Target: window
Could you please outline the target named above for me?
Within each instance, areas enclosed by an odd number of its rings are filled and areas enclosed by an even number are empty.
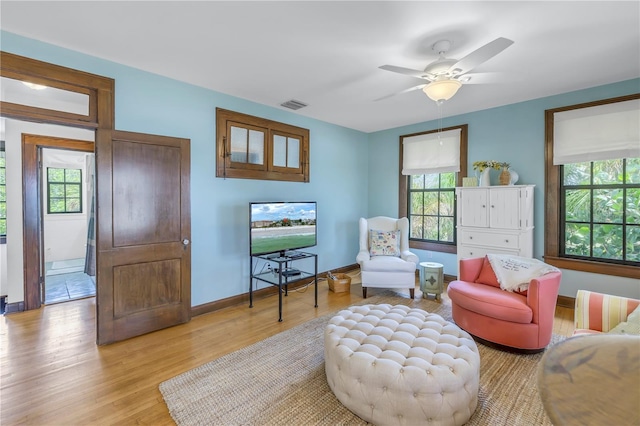
[[[281,135],[274,133],[273,136],[273,163],[274,169],[279,170],[287,171],[287,169],[298,170],[300,166],[300,139],[294,136]]]
[[[273,121],[218,108],[216,112],[217,116],[217,158],[216,177],[239,178],[304,182],[309,182],[309,130]]]
[[[6,163],[5,145],[5,141],[0,141],[0,243],[4,244],[6,241],[7,226],[6,217]]]
[[[49,167],[47,170],[47,211],[49,214],[72,213],[82,213],[82,173],[81,169],[76,169],[54,168]]]
[[[640,119],[640,94],[550,110],[546,110],[545,197],[545,261],[561,268],[633,278],[640,278]]]
[[[640,158],[620,159],[566,164],[561,166],[561,219],[564,223],[560,230],[560,255],[579,259],[596,260],[640,266]]]
[[[410,186],[409,184],[408,209],[410,224],[410,238],[416,240],[455,245],[455,194],[456,172],[435,174],[415,175],[409,176]]]
[[[401,217],[408,216],[410,224],[410,247],[420,249],[452,253],[456,253],[456,210],[455,187],[462,185],[462,178],[466,175],[467,151],[467,125],[403,136],[400,137],[400,160],[402,167],[400,178],[400,198],[399,213]]]

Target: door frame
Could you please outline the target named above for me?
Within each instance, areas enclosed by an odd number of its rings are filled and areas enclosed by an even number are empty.
[[[109,221],[112,215],[111,194],[110,182],[112,178],[112,170],[109,166],[112,149],[113,136],[123,132],[116,133],[114,129],[114,95],[115,81],[112,79],[0,51],[0,76],[69,90],[89,96],[89,111],[87,115],[74,114],[0,101],[0,116],[27,121],[90,129],[95,132],[95,140],[93,144],[96,166],[95,206],[96,246],[96,344],[109,344],[120,338],[108,332],[115,318],[108,316],[110,303],[107,299],[113,289],[113,280],[100,278],[107,269],[111,234]],[[189,294],[181,302],[188,303],[187,310],[173,316],[178,318],[172,323],[165,324],[166,327],[190,320],[190,252],[186,268]],[[31,230],[39,228],[38,215],[33,212],[24,212],[24,227]],[[30,299],[26,304],[28,310],[41,307],[41,299],[37,298],[39,290],[29,295]],[[24,268],[26,284],[26,270],[35,275],[34,271],[39,272],[40,266],[37,262]],[[34,255],[25,251],[23,255],[25,264],[29,258],[40,259],[38,254]],[[182,211],[190,213],[188,201]],[[155,331],[150,327],[137,333]],[[188,188],[189,174],[183,182]],[[122,339],[132,337],[121,333]],[[187,243],[178,242],[186,249]],[[184,240],[190,239],[190,235],[185,235]],[[189,225],[186,229],[190,233],[190,217]],[[182,140],[188,146],[189,140]],[[185,161],[190,161],[188,153]],[[129,327],[125,320],[124,327]],[[28,245],[25,239],[25,250]]]
[[[94,152],[94,142],[39,135],[22,134],[22,147],[23,161],[22,165],[23,187],[23,234],[24,244],[23,248],[24,268],[24,301],[26,310],[39,308],[42,304],[42,288],[41,283],[44,279],[42,264],[43,264],[42,229],[43,212],[42,207],[42,184],[41,167],[38,151],[43,148],[63,149],[86,152]]]
[[[79,93],[89,96],[89,111],[86,116],[5,102],[0,101],[0,116],[20,120],[96,130],[106,130],[110,131],[114,129],[115,111],[114,95],[115,89],[115,80],[73,69],[40,61],[6,52],[0,50],[0,76],[45,85]],[[38,231],[40,226],[38,222],[39,215],[33,216],[35,212],[24,210],[23,225],[25,232],[23,237],[24,249],[23,256],[24,260],[25,310],[36,309],[41,306],[40,291],[34,292],[32,288],[27,289],[27,282],[38,276],[40,267],[38,263],[39,255],[33,245],[33,240],[39,238]],[[96,135],[92,148],[96,153],[101,142]],[[24,206],[33,207],[33,201],[27,202],[26,196],[23,192]],[[100,280],[96,276],[96,287],[100,286]],[[99,220],[96,214],[96,227]],[[96,262],[100,261],[97,254]]]

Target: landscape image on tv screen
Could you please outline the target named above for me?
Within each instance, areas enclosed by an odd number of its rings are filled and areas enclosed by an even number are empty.
[[[250,250],[252,255],[272,253],[315,246],[316,242],[316,202],[263,202],[250,204]]]

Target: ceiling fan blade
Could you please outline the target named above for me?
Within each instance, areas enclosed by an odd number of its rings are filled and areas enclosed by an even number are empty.
[[[497,84],[507,82],[509,82],[513,79],[505,73],[493,72],[488,73],[468,73],[461,76],[456,79],[465,85],[470,84]]]
[[[380,101],[386,99],[402,94],[421,89],[427,84],[422,84],[420,85],[414,86],[399,92],[384,96],[380,98],[374,99],[375,102]]]
[[[449,69],[452,73],[455,69],[455,74],[460,75],[468,72],[477,66],[490,59],[501,52],[515,42],[511,40],[500,37],[472,52],[454,64]]]
[[[425,78],[425,72],[423,71],[416,70],[390,65],[385,65],[378,67],[381,69],[402,74],[411,76],[419,78]]]

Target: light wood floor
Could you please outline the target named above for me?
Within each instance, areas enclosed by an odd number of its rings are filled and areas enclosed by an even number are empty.
[[[189,323],[99,348],[95,343],[95,297],[48,306],[37,310],[3,316],[0,323],[0,411],[0,423],[4,426],[19,424],[47,425],[174,424],[158,389],[160,383],[174,376],[243,347],[312,319],[338,310],[362,299],[359,277],[354,276],[350,293],[332,293],[324,280],[318,285],[319,307],[313,308],[313,288],[291,292],[283,301],[283,322],[277,323],[277,296],[256,300],[252,309],[242,305],[195,317]],[[554,334],[569,335],[573,332],[573,309],[557,307]],[[414,295],[418,304],[421,294],[418,287]],[[369,296],[376,294],[378,289],[369,289]],[[450,303],[445,295],[442,303]]]

